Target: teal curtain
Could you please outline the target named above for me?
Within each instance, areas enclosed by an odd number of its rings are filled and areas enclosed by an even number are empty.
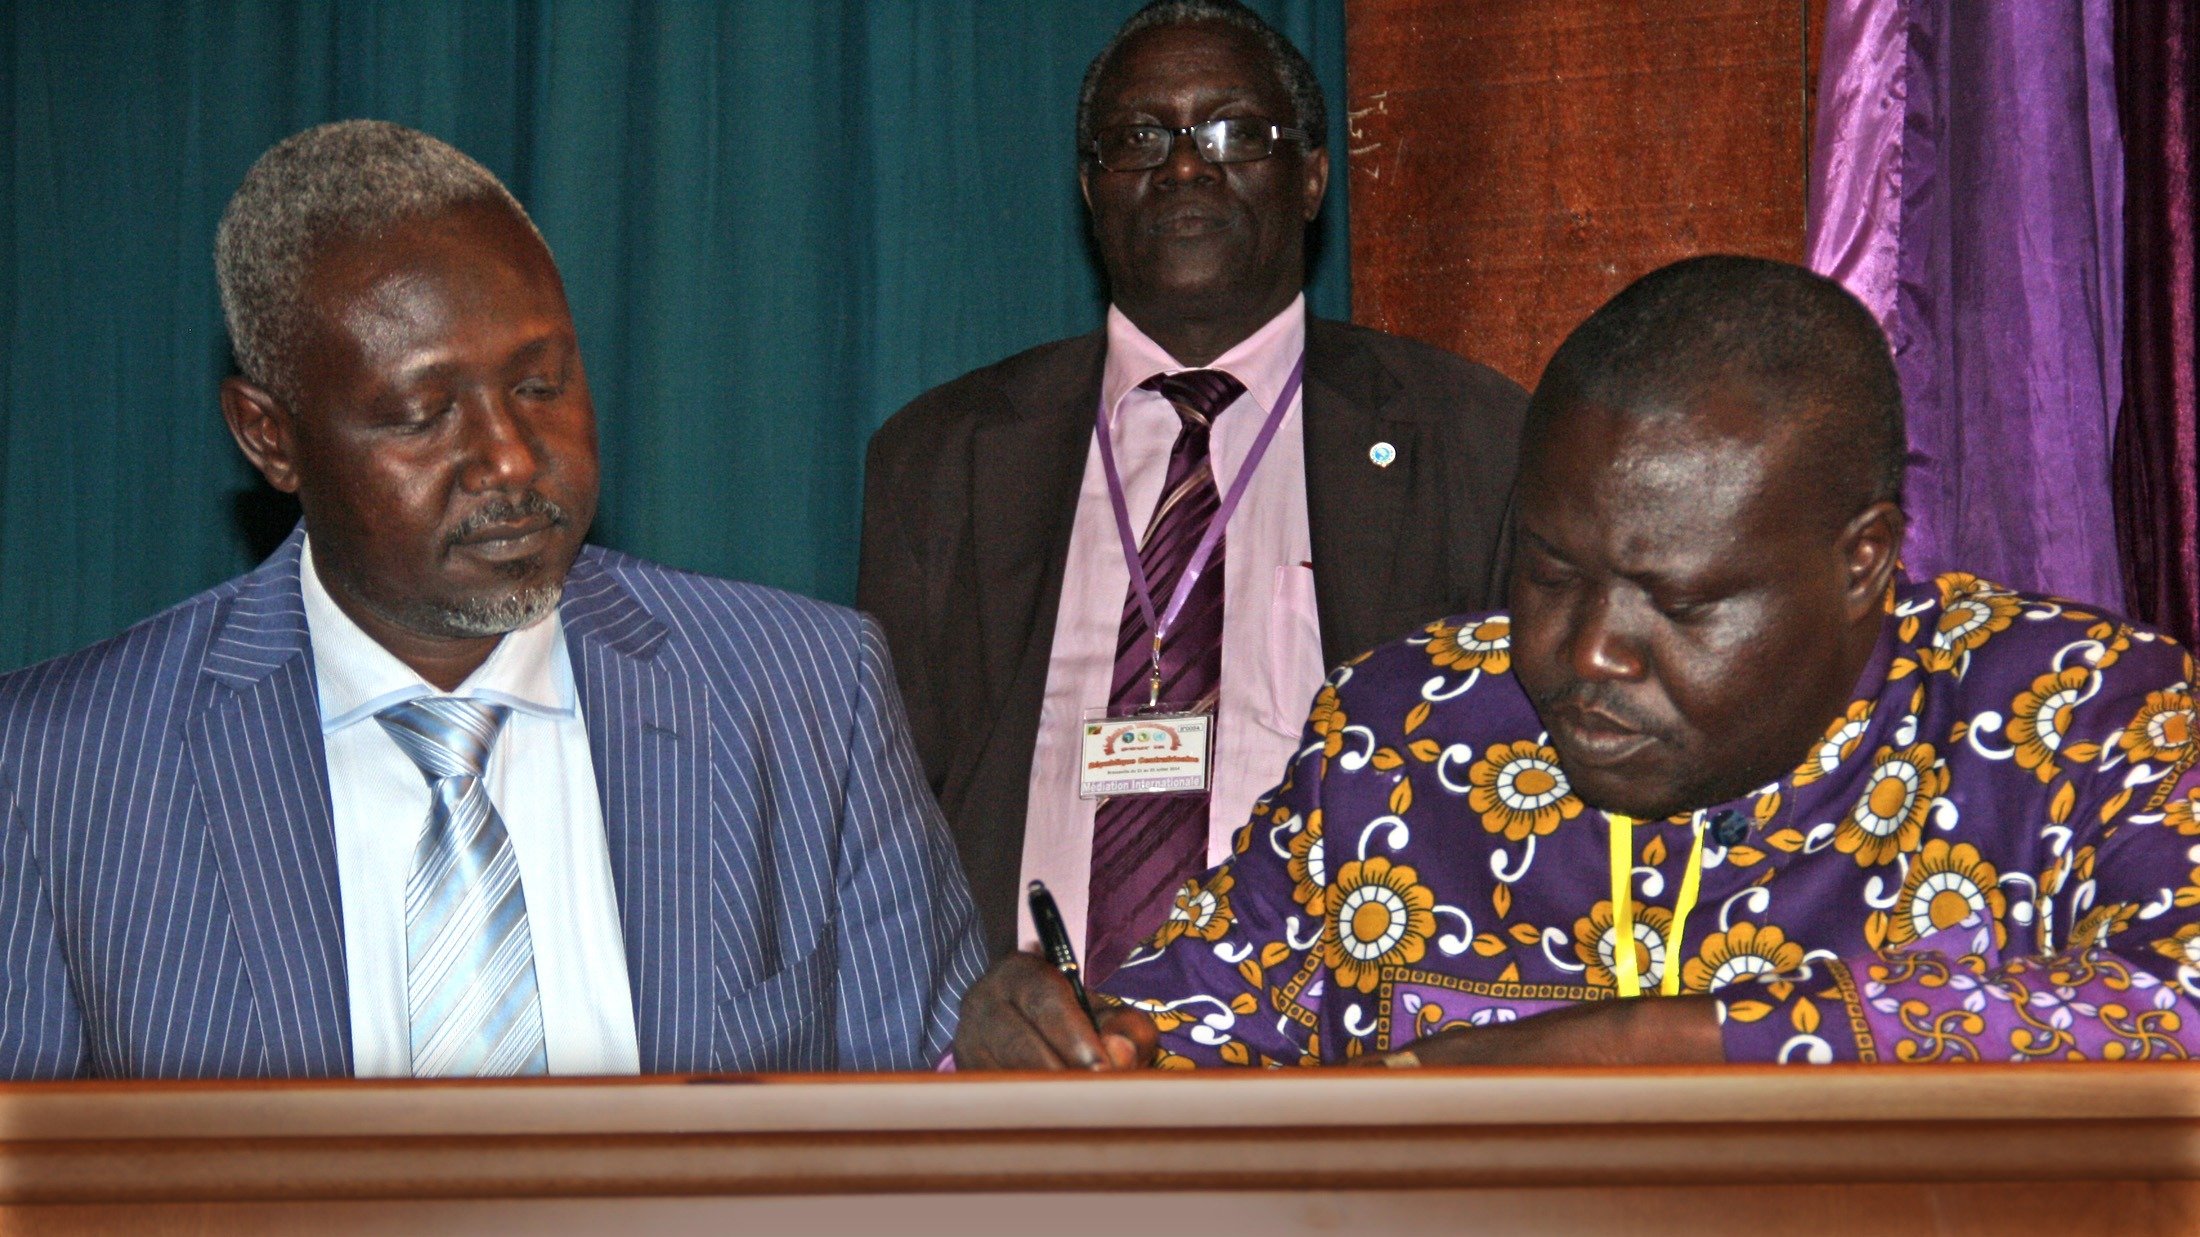
[[[229,364],[209,253],[218,214],[252,159],[279,137],[325,119],[374,115],[432,131],[484,161],[525,200],[558,256],[582,335],[601,425],[606,481],[595,541],[682,566],[846,601],[852,597],[864,443],[884,417],[928,386],[1032,344],[1093,328],[1104,304],[1076,191],[1071,137],[1075,95],[1085,63],[1138,0],[1035,4],[993,0],[573,0],[21,0],[0,6],[0,332],[0,669],[96,640],[253,564],[291,516],[245,467],[220,424],[214,393]],[[1310,294],[1317,313],[1346,317],[1342,0],[1274,0],[1256,5],[1316,61],[1331,99],[1333,179]]]

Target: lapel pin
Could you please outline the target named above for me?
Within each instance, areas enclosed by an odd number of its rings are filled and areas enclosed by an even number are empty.
[[[1378,442],[1369,449],[1369,459],[1379,468],[1387,468],[1394,462],[1397,457],[1396,449],[1389,442]]]

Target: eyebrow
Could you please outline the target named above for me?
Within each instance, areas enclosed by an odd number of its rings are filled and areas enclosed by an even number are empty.
[[[530,364],[542,358],[544,354],[567,343],[572,338],[558,331],[536,337],[513,351],[503,364],[507,366]],[[402,384],[441,380],[452,374],[457,367],[452,360],[438,359],[401,372],[396,380]]]
[[[1574,562],[1548,541],[1523,525],[1516,525],[1517,536],[1524,542],[1530,543],[1543,554],[1570,564]]]
[[[1677,589],[1685,592],[1720,586],[1723,582],[1714,565],[1710,580],[1694,579],[1664,571],[1613,571],[1612,575],[1650,591],[1662,588]],[[1580,564],[1548,541],[1524,526],[1516,526],[1517,535],[1524,544],[1529,544],[1540,553],[1570,567],[1578,568]]]
[[[519,348],[512,355],[511,360],[520,363],[532,362],[565,342],[565,338],[560,332],[540,336]]]
[[[1241,86],[1231,86],[1218,89],[1198,97],[1194,102],[1205,108],[1213,108],[1235,103],[1244,103],[1257,106],[1262,104],[1261,92],[1256,88]],[[1124,111],[1156,113],[1162,105],[1175,102],[1173,96],[1157,96],[1115,100],[1099,111],[1101,115]]]

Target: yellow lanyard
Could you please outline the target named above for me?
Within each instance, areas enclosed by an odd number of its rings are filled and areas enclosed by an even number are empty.
[[[1633,818],[1608,813],[1612,899],[1615,932],[1614,965],[1616,987],[1623,998],[1641,996],[1641,980],[1635,945],[1632,872],[1634,867]],[[1693,840],[1691,852],[1673,912],[1671,930],[1665,942],[1665,959],[1659,991],[1666,996],[1679,995],[1681,978],[1681,951],[1687,919],[1699,897],[1702,856],[1707,820],[1705,813],[1697,810],[1692,820]]]

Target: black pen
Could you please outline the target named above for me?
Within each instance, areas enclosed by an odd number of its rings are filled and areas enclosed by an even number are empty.
[[[1050,963],[1063,975],[1087,1016],[1097,1026],[1097,1020],[1080,978],[1080,965],[1055,902],[1042,881],[1034,880],[1027,885],[1027,898],[1043,952]]]

